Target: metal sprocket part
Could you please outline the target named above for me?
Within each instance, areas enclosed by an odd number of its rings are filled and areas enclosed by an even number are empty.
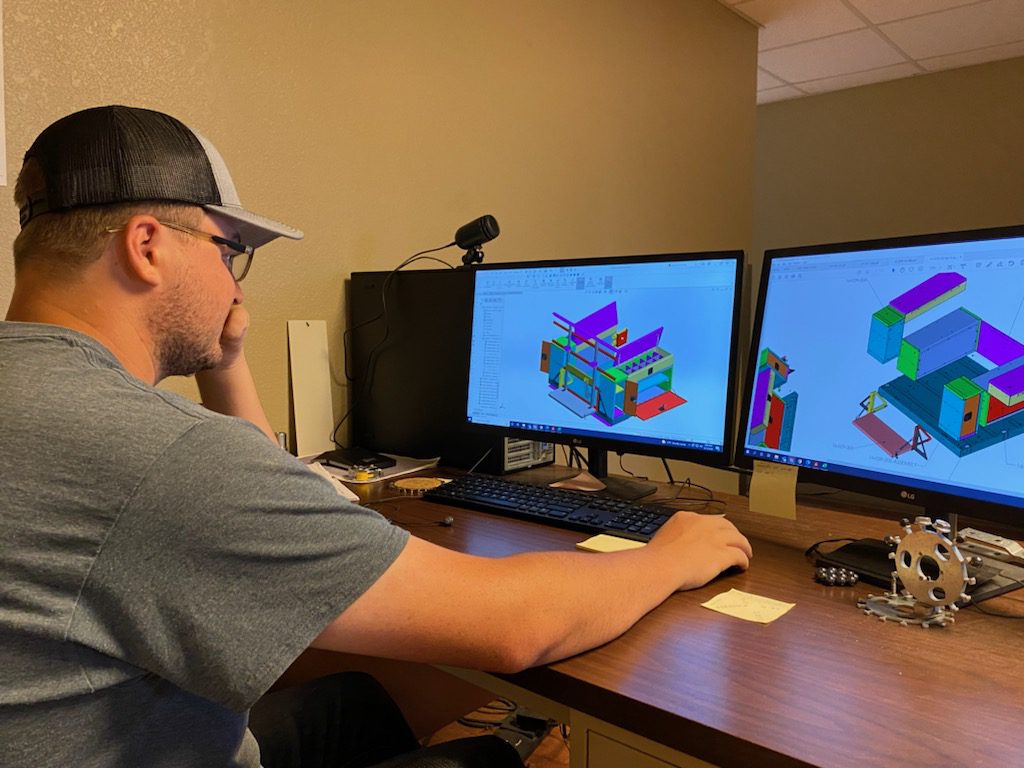
[[[934,522],[928,517],[918,517],[913,524],[904,526],[905,536],[901,537],[893,557],[897,574],[904,587],[904,591],[923,604],[937,608],[954,608],[957,600],[965,601],[970,600],[965,590],[974,580],[968,576],[966,561],[956,545],[946,535],[949,531],[949,525],[940,519]]]

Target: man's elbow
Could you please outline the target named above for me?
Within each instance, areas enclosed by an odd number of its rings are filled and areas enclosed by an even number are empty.
[[[506,647],[499,649],[495,649],[494,660],[489,666],[491,671],[499,673],[516,673],[540,664],[543,659],[543,655],[528,652],[520,647]]]
[[[489,670],[501,673],[515,673],[553,660],[553,644],[551,639],[538,634],[520,631],[494,641],[490,649],[494,657]]]

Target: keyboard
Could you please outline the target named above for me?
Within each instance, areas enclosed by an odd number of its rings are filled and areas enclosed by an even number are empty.
[[[668,518],[673,511],[653,505],[644,505],[589,493],[527,484],[484,475],[466,475],[425,493],[423,498],[438,503],[535,521],[592,534],[605,533],[646,542]]]

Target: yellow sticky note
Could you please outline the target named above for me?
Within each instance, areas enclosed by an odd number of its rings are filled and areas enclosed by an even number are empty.
[[[738,618],[761,623],[770,623],[788,612],[796,604],[788,603],[743,592],[734,588],[726,592],[722,593],[702,604],[706,608]]]
[[[643,547],[644,542],[624,538],[605,534],[599,534],[576,544],[576,548],[582,550],[592,552],[610,552],[621,551]]]
[[[795,501],[798,466],[755,460],[749,492],[749,509],[754,512],[765,513],[789,519],[796,519]]]

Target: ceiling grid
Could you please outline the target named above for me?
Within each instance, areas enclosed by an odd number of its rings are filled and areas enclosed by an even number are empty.
[[[760,25],[757,90],[760,104],[1004,59],[1024,56],[1024,0],[719,0]]]

